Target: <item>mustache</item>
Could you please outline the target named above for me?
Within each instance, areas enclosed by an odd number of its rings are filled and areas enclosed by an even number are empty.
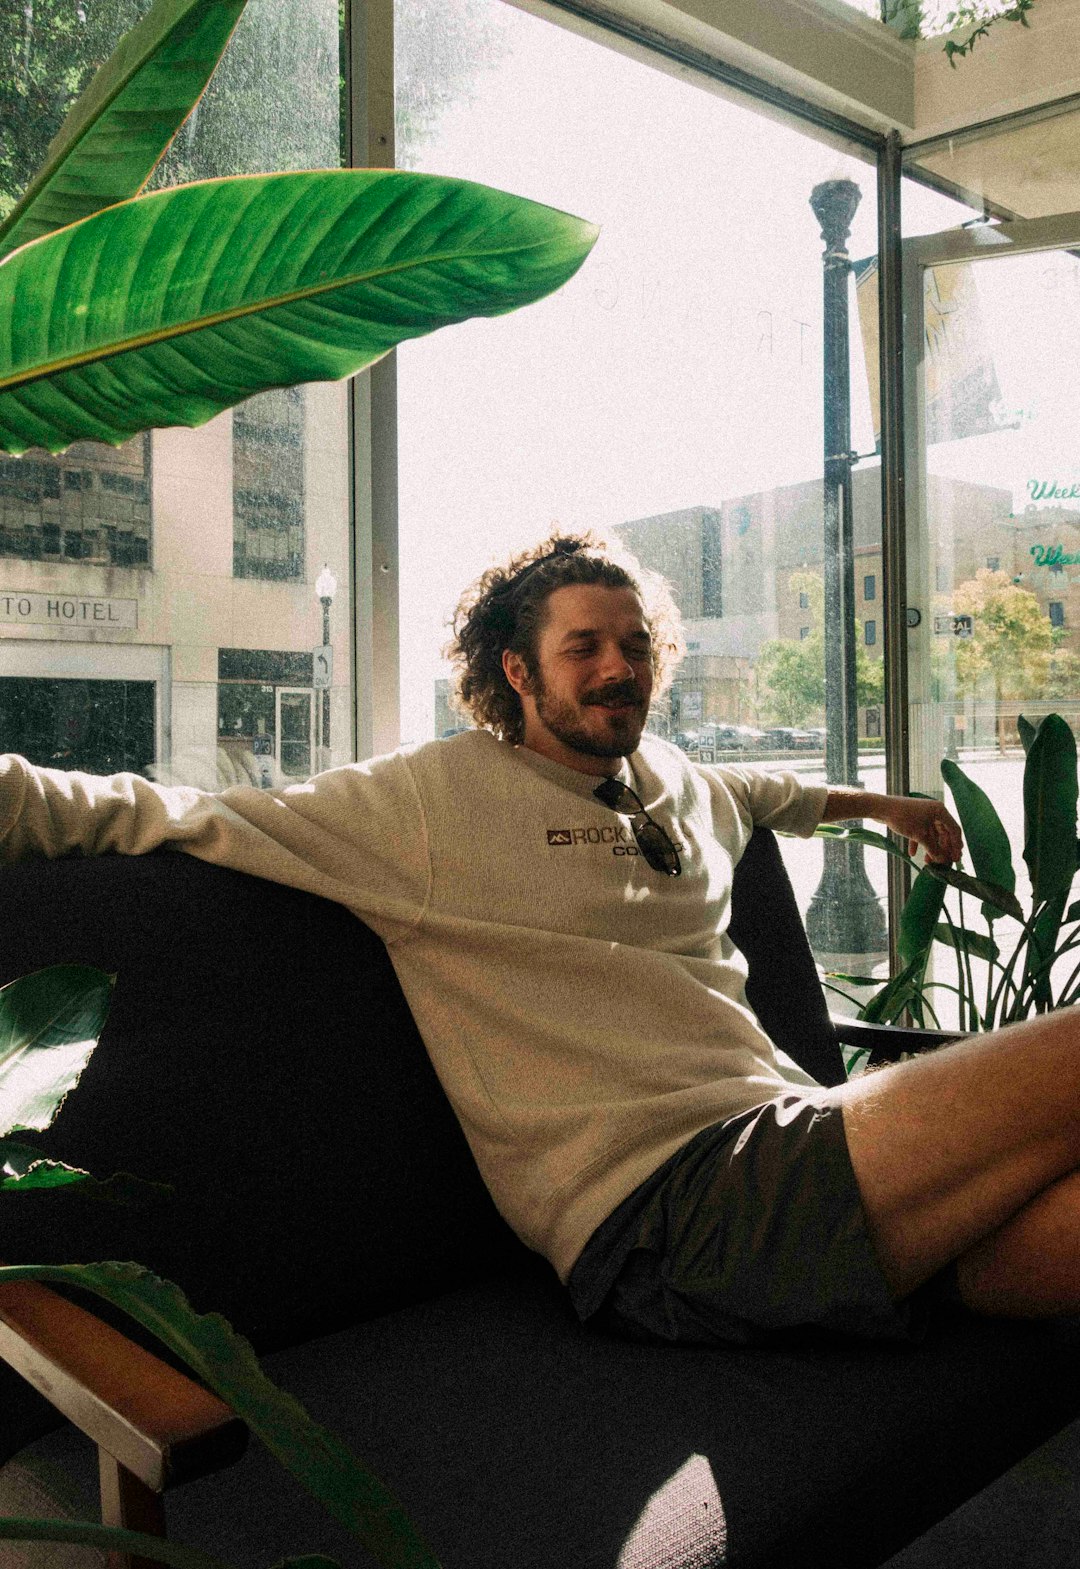
[[[633,682],[625,683],[607,687],[587,694],[581,699],[583,705],[594,705],[612,702],[623,702],[641,706],[641,693]]]

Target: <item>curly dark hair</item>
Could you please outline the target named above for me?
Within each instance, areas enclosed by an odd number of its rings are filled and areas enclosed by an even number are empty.
[[[653,647],[654,700],[666,692],[685,649],[681,618],[665,579],[643,566],[621,545],[591,531],[570,534],[557,532],[538,545],[513,557],[506,565],[490,568],[461,597],[452,620],[453,637],[444,652],[455,668],[451,703],[474,723],[517,745],[524,739],[524,715],[520,699],[508,681],[502,666],[503,650],[519,653],[532,680],[538,672],[536,649],[547,599],[556,589],[573,584],[598,584],[636,590],[642,601]]]

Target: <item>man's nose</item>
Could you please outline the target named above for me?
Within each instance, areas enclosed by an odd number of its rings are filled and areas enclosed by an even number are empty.
[[[618,644],[612,644],[604,647],[601,652],[599,672],[605,680],[611,681],[616,680],[636,679],[636,670]]]

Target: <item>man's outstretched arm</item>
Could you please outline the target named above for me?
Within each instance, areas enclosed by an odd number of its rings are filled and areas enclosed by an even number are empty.
[[[869,818],[886,826],[908,841],[908,854],[913,855],[922,846],[929,861],[948,863],[958,861],[962,853],[963,841],[960,826],[942,802],[926,798],[891,796],[830,785],[821,821],[827,823]]]

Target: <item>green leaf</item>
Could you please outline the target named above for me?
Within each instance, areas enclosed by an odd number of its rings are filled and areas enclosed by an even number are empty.
[[[871,987],[881,984],[881,977],[873,977],[853,975],[840,972],[828,971],[824,973],[829,979],[836,980],[859,987]]]
[[[161,0],[126,34],[71,109],[49,149],[47,160],[21,199],[0,226],[0,255],[138,193],[202,94],[247,0]]]
[[[66,1094],[76,1084],[92,1052],[105,1021],[115,977],[87,966],[53,966],[0,987],[0,1138],[17,1131],[45,1129],[51,1124]]]
[[[169,1186],[122,1173],[115,1174],[105,1179],[97,1179],[83,1169],[43,1157],[39,1148],[3,1138],[0,1142],[0,1191],[10,1193],[77,1188],[82,1195],[127,1206],[141,1205],[161,1199],[172,1192]]]
[[[855,841],[884,851],[910,863],[910,857],[886,836],[871,830],[842,827],[836,824],[820,824],[815,830],[815,836]]]
[[[1023,910],[1016,896],[1008,890],[997,885],[974,877],[944,863],[927,862],[922,870],[930,876],[973,896],[991,906],[1000,914],[1005,914],[1022,923],[1025,919]]]
[[[891,1023],[896,1021],[916,995],[924,961],[924,955],[918,955],[895,976],[872,998],[859,1010],[858,1019],[874,1023]]]
[[[975,958],[988,962],[996,962],[1000,955],[999,947],[986,935],[970,932],[943,922],[935,927],[934,940],[952,947]]]
[[[1066,923],[1078,920],[1080,920],[1080,901],[1074,901],[1068,908],[1064,918]]]
[[[1070,727],[1060,715],[1050,714],[1040,723],[1027,755],[1023,785],[1025,828],[1024,858],[1029,867],[1035,904],[1067,897],[1077,870],[1077,811],[1078,789],[1076,744]]]
[[[933,939],[944,901],[945,890],[940,880],[930,874],[925,866],[915,879],[901,914],[898,931],[898,953],[905,964],[924,959]]]
[[[1025,716],[1019,716],[1017,723],[1018,731],[1025,753],[1029,753],[1036,734],[1036,728]]]
[[[968,777],[956,763],[946,759],[941,764],[942,775],[952,795],[977,878],[995,884],[1010,893],[1014,893],[1016,881],[1009,840],[998,814],[985,792]],[[984,902],[981,912],[987,921],[993,920],[999,912],[993,905]]]
[[[1025,967],[1025,978],[1033,977],[1032,984],[1033,994],[1038,1010],[1044,1011],[1052,1007],[1051,973],[1056,952],[1064,905],[1064,893],[1046,904],[1035,921],[1031,936],[1031,942]]]
[[[0,1540],[61,1542],[97,1547],[105,1551],[127,1552],[167,1565],[171,1569],[230,1569],[222,1560],[176,1542],[126,1529],[87,1522],[53,1519],[0,1517]]]
[[[397,1501],[333,1434],[315,1422],[294,1398],[277,1389],[262,1371],[251,1347],[219,1314],[197,1315],[178,1287],[134,1263],[103,1262],[77,1265],[20,1265],[0,1267],[0,1280],[37,1279],[90,1291],[117,1306],[147,1328],[229,1404],[270,1451],[333,1516],[352,1531],[384,1569],[438,1569],[437,1561],[417,1534]]]
[[[260,390],[347,376],[374,362],[402,341],[473,316],[502,314],[548,295],[576,272],[596,240],[595,226],[531,201],[469,182],[399,170],[333,170],[249,176],[204,182],[138,197],[23,247],[0,262],[0,344],[10,344],[10,362],[0,365],[0,450],[18,454],[35,444],[57,452],[77,438],[116,443],[156,425],[197,425]]]

